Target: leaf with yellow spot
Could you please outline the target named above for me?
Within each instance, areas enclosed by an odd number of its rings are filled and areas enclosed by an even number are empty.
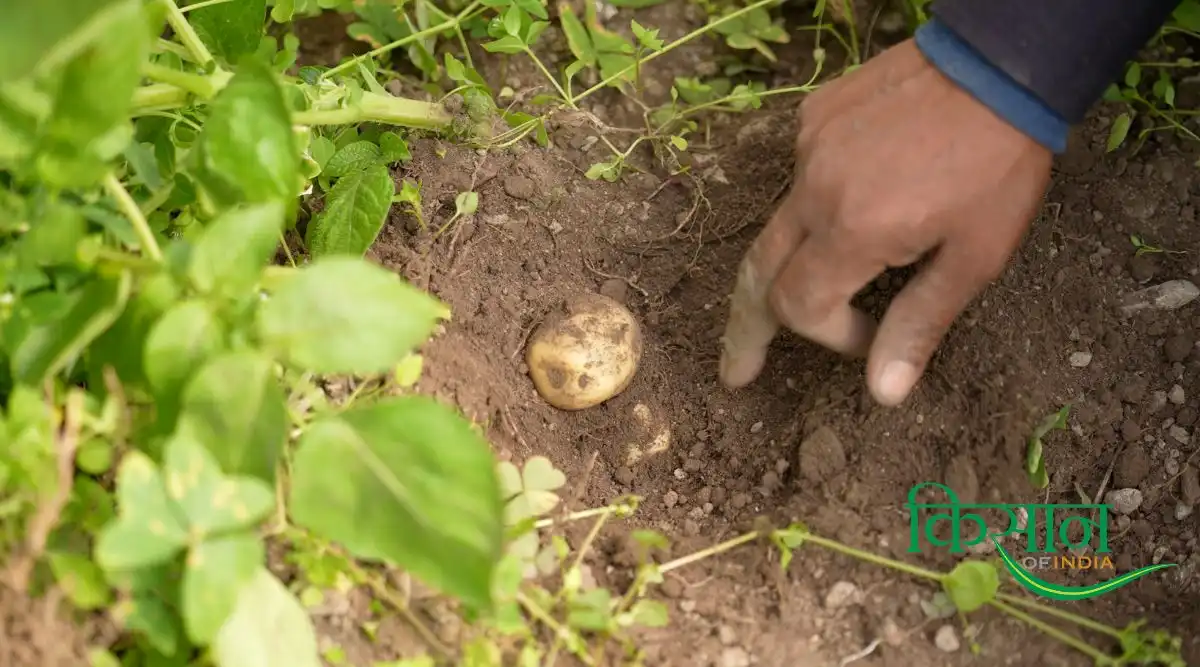
[[[224,475],[211,452],[188,434],[177,433],[165,447],[164,467],[168,492],[172,500],[178,504],[193,534],[209,535],[251,526],[271,512],[275,501],[273,491],[267,484],[256,478]]]
[[[193,548],[188,554],[182,593],[182,614],[186,631],[190,639],[198,645],[207,645],[213,641],[221,627],[233,612],[242,588],[252,580],[265,559],[265,548],[257,536],[246,533],[208,540]]]
[[[177,516],[169,499],[159,470],[144,453],[133,451],[125,456],[119,469],[117,481],[118,518],[103,529],[98,537],[95,550],[95,560],[106,571],[115,572],[165,563],[184,548],[189,537],[186,529]]]

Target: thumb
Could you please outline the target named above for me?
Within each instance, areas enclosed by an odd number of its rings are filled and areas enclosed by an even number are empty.
[[[870,351],[867,369],[868,385],[874,399],[885,406],[896,406],[905,400],[925,370],[930,359],[953,322],[969,303],[988,283],[990,276],[980,271],[980,259],[972,253],[943,246],[932,259],[894,299],[880,324]]]

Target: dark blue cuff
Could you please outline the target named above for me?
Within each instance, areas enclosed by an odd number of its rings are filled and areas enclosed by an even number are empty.
[[[1007,74],[990,63],[971,46],[936,18],[932,18],[916,30],[914,43],[932,65],[1007,122],[1053,152],[1060,154],[1066,151],[1069,123]]]

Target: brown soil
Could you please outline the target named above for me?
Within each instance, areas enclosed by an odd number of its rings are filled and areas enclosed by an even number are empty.
[[[20,595],[0,582],[0,667],[78,667],[87,664],[88,631],[65,618],[59,605],[62,596],[53,593],[36,599]]]
[[[638,526],[659,529],[672,538],[675,557],[751,530],[757,517],[805,521],[814,531],[862,549],[943,570],[957,560],[947,552],[911,556],[903,504],[913,484],[944,481],[965,501],[1069,503],[1119,484],[1144,491],[1143,506],[1109,533],[1118,570],[1137,568],[1158,559],[1182,564],[1097,600],[1069,605],[1075,611],[1120,626],[1143,617],[1184,637],[1190,663],[1200,663],[1197,515],[1175,519],[1183,462],[1198,462],[1196,443],[1179,442],[1170,428],[1194,429],[1200,400],[1197,305],[1123,319],[1116,307],[1121,296],[1149,283],[1196,276],[1200,234],[1194,215],[1200,187],[1189,148],[1169,138],[1151,140],[1139,155],[1103,155],[1109,110],[1100,110],[1073,138],[1041,215],[1007,273],[965,313],[948,337],[915,395],[901,409],[878,408],[865,393],[862,366],[795,339],[780,340],[764,375],[746,390],[726,391],[715,378],[718,346],[736,263],[790,180],[793,115],[788,105],[715,120],[708,144],[698,135],[690,147],[696,181],[666,176],[648,159],[617,185],[586,180],[581,172],[607,156],[577,124],[556,126],[549,150],[526,145],[484,154],[422,140],[403,176],[421,179],[427,218],[435,230],[452,214],[454,194],[471,188],[480,194],[479,212],[433,240],[397,211],[371,254],[451,305],[456,318],[429,348],[423,389],[458,404],[487,431],[501,457],[549,456],[582,491],[574,510],[603,504],[632,492],[646,499],[635,518],[609,529],[590,565],[603,585],[628,584],[623,533]],[[671,627],[644,635],[648,665],[832,666],[880,638],[885,640],[854,665],[1088,665],[1087,660],[1030,628],[989,611],[974,616],[981,653],[939,651],[932,638],[943,621],[927,622],[919,603],[935,591],[928,584],[813,547],[803,548],[781,578],[777,558],[765,545],[741,548],[673,572],[659,592],[673,610]],[[523,363],[524,341],[539,319],[564,298],[589,290],[623,299],[642,322],[646,350],[639,375],[625,392],[598,408],[568,414],[538,399]],[[1070,402],[1070,430],[1049,435],[1045,461],[1053,477],[1048,493],[1033,491],[1023,470],[1025,440],[1039,420]],[[881,277],[859,296],[877,314],[904,281],[902,271]],[[671,432],[670,447],[659,454],[643,452],[654,433],[632,416],[638,403]],[[825,596],[838,581],[852,582],[862,594],[847,605],[827,608]],[[1133,258],[1131,232],[1167,249],[1191,251]],[[605,119],[626,117],[621,100],[605,94],[592,108]],[[503,81],[520,91],[537,82],[535,73],[514,72],[514,59]],[[1086,368],[1069,364],[1072,352],[1091,352]],[[1176,384],[1185,392],[1182,403],[1161,400]],[[796,81],[801,73],[780,68],[774,82]]]

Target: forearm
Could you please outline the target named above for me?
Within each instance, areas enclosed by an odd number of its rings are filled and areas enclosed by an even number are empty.
[[[1057,135],[1065,126],[1079,122],[1129,60],[1146,44],[1180,0],[935,0],[932,6],[933,21],[918,33],[917,43],[936,66],[1007,120],[1057,151],[1062,149]]]

